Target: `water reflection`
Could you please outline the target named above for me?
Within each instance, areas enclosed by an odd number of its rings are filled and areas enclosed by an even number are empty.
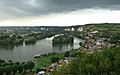
[[[67,49],[72,49],[74,44],[52,44],[52,45],[54,52],[61,52],[69,50]]]
[[[13,45],[9,46],[3,46],[1,47],[0,45],[1,51],[3,49],[10,50],[14,49],[15,46]]]

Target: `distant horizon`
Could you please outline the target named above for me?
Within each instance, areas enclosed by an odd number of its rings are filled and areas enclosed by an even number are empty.
[[[32,25],[28,26],[21,26],[23,25],[17,26],[0,26],[1,27],[66,27],[79,26],[89,25],[100,24],[120,24],[120,23],[88,23],[88,24],[76,25],[63,26],[55,26],[57,25],[53,26],[49,26],[51,25],[45,26],[38,26],[40,25],[34,26],[30,26]]]

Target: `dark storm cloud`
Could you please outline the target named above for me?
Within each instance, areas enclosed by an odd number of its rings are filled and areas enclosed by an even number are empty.
[[[101,8],[105,8],[113,10],[116,9],[114,10],[119,10],[120,0],[0,0],[0,17],[1,15],[0,19],[6,19],[20,17],[36,16],[40,16],[42,15],[54,13],[67,12],[73,11],[81,9],[94,8],[98,7]]]

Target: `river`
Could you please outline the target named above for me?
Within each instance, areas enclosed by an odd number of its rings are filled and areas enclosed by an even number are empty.
[[[62,52],[67,51],[73,49],[79,48],[80,47],[79,44],[80,41],[84,41],[83,40],[76,37],[74,37],[74,44],[70,45],[72,44],[61,44],[53,46],[52,43],[52,39],[56,36],[52,36],[54,37],[46,38],[42,40],[37,41],[36,44],[32,45],[25,45],[25,44],[15,47],[12,49],[8,49],[0,48],[0,59],[8,60],[17,61],[24,61],[33,60],[34,59],[34,55],[37,54],[43,54],[53,52]]]

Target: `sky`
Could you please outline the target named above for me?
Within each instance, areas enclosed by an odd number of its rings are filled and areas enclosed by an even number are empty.
[[[120,23],[120,0],[0,0],[0,26],[63,26],[80,25],[92,23]]]

